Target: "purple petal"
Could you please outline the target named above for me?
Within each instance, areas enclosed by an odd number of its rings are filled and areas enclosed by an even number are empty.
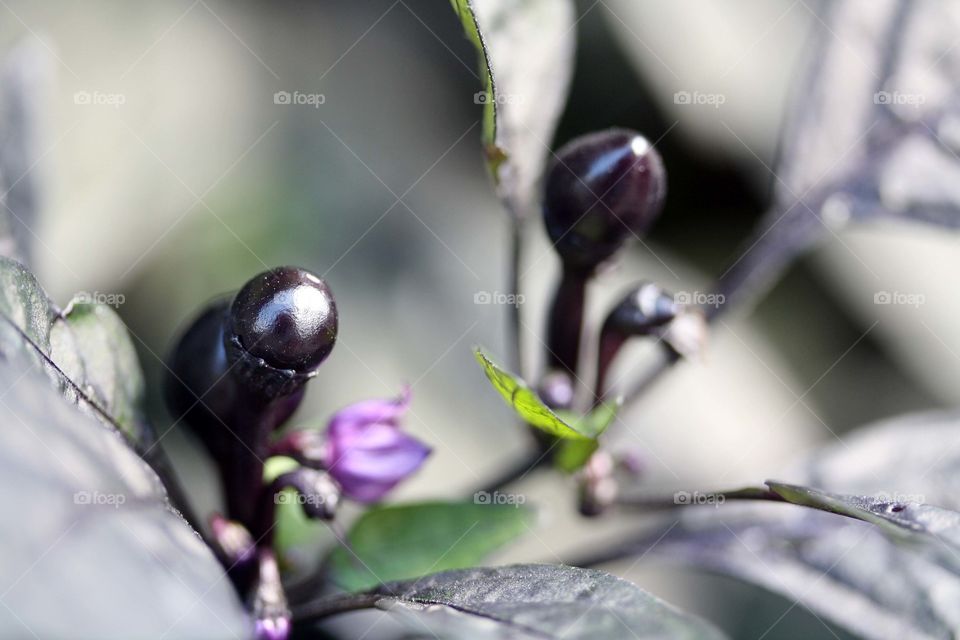
[[[432,451],[429,447],[393,427],[385,425],[371,425],[364,431],[364,437],[343,448],[333,448],[334,456],[329,466],[330,472],[340,484],[345,494],[352,499],[363,502],[373,502],[378,500],[401,481],[416,471]]]
[[[328,435],[333,438],[345,437],[353,430],[371,423],[376,423],[396,425],[408,408],[411,400],[411,389],[406,385],[402,390],[400,396],[391,400],[376,399],[358,402],[348,406],[336,413],[331,419],[328,426]]]

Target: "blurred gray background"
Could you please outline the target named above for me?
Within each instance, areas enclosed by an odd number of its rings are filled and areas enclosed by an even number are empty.
[[[0,0],[0,51],[6,56],[37,48],[50,62],[34,76],[40,89],[38,161],[29,171],[43,198],[33,237],[36,274],[58,304],[77,291],[124,295],[119,311],[135,337],[152,394],[150,402],[158,433],[203,502],[217,495],[207,464],[160,406],[163,356],[180,328],[210,298],[235,288],[268,265],[299,264],[324,275],[335,293],[341,316],[340,340],[292,424],[321,426],[332,411],[354,400],[395,394],[404,382],[414,385],[410,430],[436,448],[429,465],[395,497],[464,496],[521,453],[527,438],[478,370],[469,348],[478,343],[504,359],[505,307],[475,304],[475,293],[504,291],[507,227],[480,156],[475,53],[445,1],[291,2],[35,2]],[[704,361],[678,366],[616,429],[620,447],[636,449],[648,464],[650,489],[726,487],[785,475],[798,455],[860,424],[901,411],[956,403],[960,340],[946,272],[957,263],[957,238],[921,227],[856,229],[800,261],[758,308],[719,323]],[[595,322],[628,282],[649,277],[671,290],[706,290],[766,207],[783,111],[817,19],[817,4],[779,0],[694,1],[590,0],[578,3],[579,50],[571,97],[553,146],[585,132],[616,125],[636,128],[656,142],[671,178],[667,209],[646,248],[635,247],[618,268],[602,276],[590,296]],[[806,637],[826,633],[821,624],[785,600],[677,570],[629,568],[611,567],[668,600],[708,615],[737,637],[757,637],[789,611],[766,638]],[[616,520],[584,523],[576,516],[571,481],[554,475],[522,485],[546,525],[497,560],[561,560],[577,547],[597,548],[635,523]],[[522,279],[525,344],[538,356],[545,305],[558,267],[536,220]],[[871,304],[876,290],[922,292],[927,302],[918,308]],[[722,104],[677,104],[677,91],[722,95]],[[615,378],[643,369],[643,347],[624,357]]]

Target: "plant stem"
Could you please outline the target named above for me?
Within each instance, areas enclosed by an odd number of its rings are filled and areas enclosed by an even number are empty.
[[[514,482],[516,482],[535,470],[546,465],[549,460],[548,453],[538,449],[512,465],[506,468],[492,480],[477,490],[475,494],[483,492],[488,493],[493,493]]]
[[[520,308],[520,270],[522,266],[522,256],[524,237],[524,231],[523,222],[516,216],[512,216],[511,231],[511,243],[508,278],[508,285],[512,303],[508,305],[508,320],[508,351],[510,352],[511,366],[518,376],[525,379],[526,372],[522,344],[521,334],[522,320]]]
[[[548,315],[547,340],[547,370],[555,369],[567,372],[573,380],[577,380],[578,362],[583,322],[586,287],[591,272],[572,269],[565,266]]]
[[[588,568],[620,560],[624,558],[641,555],[659,542],[666,534],[662,533],[652,536],[644,533],[639,536],[611,546],[597,552],[590,552],[563,562],[567,565]],[[618,500],[618,505],[622,507],[636,508],[645,511],[654,511],[703,506],[692,502],[677,502],[675,497],[639,497]],[[786,504],[792,504],[771,490],[764,488],[748,488],[739,490],[705,493],[700,495],[718,498],[722,496],[724,501],[744,501],[751,500],[776,502]]]

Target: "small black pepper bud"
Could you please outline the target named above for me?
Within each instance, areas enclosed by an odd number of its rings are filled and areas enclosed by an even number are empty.
[[[662,210],[666,192],[666,173],[660,156],[649,142],[640,134],[626,129],[611,129],[578,137],[561,149],[546,176],[543,213],[547,231],[566,267],[591,270],[610,257],[627,241],[644,233]]]
[[[606,377],[610,366],[623,345],[630,337],[657,334],[676,317],[681,308],[676,302],[674,296],[653,283],[643,282],[633,286],[607,316],[601,330],[598,351],[596,390],[595,397],[599,403],[605,392]]]

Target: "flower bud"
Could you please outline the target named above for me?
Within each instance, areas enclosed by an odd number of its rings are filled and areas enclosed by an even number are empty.
[[[339,505],[341,492],[340,488],[327,472],[307,467],[301,467],[278,476],[271,485],[272,500],[277,504],[283,503],[285,496],[281,491],[286,488],[291,487],[297,491],[297,502],[301,505],[306,516],[312,519],[332,520]],[[272,522],[272,514],[267,521]]]
[[[348,406],[333,416],[328,425],[325,464],[329,472],[342,488],[344,495],[356,501],[368,503],[378,501],[391,489],[418,469],[430,453],[430,448],[400,430],[400,420],[408,409],[410,398],[410,389],[405,389],[401,396],[393,400],[368,400]]]
[[[235,521],[229,520],[218,514],[214,514],[211,518],[211,527],[214,538],[224,555],[230,567],[240,564],[245,564],[254,559],[256,548],[252,537],[246,527]]]
[[[606,451],[602,449],[594,453],[581,471],[580,478],[580,500],[579,509],[582,515],[592,517],[600,515],[614,503],[619,492],[619,485],[614,475],[615,463],[611,455]]]

